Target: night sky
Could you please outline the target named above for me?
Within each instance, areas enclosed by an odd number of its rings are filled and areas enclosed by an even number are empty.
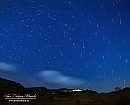
[[[130,86],[130,0],[0,0],[0,77],[15,81],[20,83],[26,87],[36,87],[43,86],[49,88],[60,88],[64,87],[67,88],[86,88],[100,92],[106,92],[113,91],[116,86],[122,87],[122,88]]]

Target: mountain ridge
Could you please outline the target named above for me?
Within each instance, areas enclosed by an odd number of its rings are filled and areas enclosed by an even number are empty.
[[[128,87],[122,89],[117,87],[116,90],[108,93],[98,93],[98,92],[87,89],[83,91],[74,92],[69,90],[74,90],[72,89],[61,88],[59,89],[50,89],[52,90],[45,88],[47,87],[34,87],[26,88],[19,83],[15,82],[16,81],[9,80],[2,78],[0,78],[0,105],[14,105],[14,103],[12,103],[7,100],[5,100],[3,96],[6,94],[21,94],[19,95],[32,94],[32,95],[36,94],[36,98],[35,100],[31,100],[27,103],[25,103],[15,102],[16,105],[25,105],[23,104],[30,105],[130,105],[130,88]]]

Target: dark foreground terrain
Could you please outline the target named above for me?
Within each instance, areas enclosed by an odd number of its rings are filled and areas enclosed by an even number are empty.
[[[121,89],[117,91],[108,93],[100,93],[100,94],[94,91],[88,90],[83,91],[79,92],[73,92],[69,90],[67,91],[63,91],[66,89],[50,90],[44,87],[24,88],[21,84],[20,84],[13,81],[8,80],[1,78],[0,79],[0,105],[130,105],[130,88],[125,88],[121,90]],[[16,97],[16,95],[23,96],[25,96],[25,94],[30,94],[30,96],[34,96],[36,93],[36,99],[30,99],[29,102],[9,102],[9,100],[4,98],[8,97],[6,96]]]

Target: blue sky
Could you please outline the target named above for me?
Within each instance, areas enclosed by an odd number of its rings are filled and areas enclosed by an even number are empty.
[[[0,76],[4,78],[11,79],[21,83],[24,87],[39,86],[44,86],[48,88],[59,88],[63,87],[70,88],[86,88],[98,91],[99,92],[106,92],[111,91],[117,86],[124,87],[130,85],[130,76],[129,78],[130,70],[130,28],[130,13],[129,15],[130,8],[130,4],[129,0],[62,0],[20,0],[5,0],[0,2],[0,68]]]

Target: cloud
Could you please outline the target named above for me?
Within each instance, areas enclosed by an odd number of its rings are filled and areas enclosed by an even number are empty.
[[[58,84],[60,86],[72,87],[76,87],[80,86],[84,84],[84,81],[80,79],[75,78],[68,76],[66,76],[62,74],[58,71],[51,70],[47,70],[45,71],[40,71],[38,74],[40,78],[41,76],[42,80],[44,80],[46,82],[54,84]]]
[[[17,69],[16,65],[4,62],[0,62],[0,71],[13,71]]]

